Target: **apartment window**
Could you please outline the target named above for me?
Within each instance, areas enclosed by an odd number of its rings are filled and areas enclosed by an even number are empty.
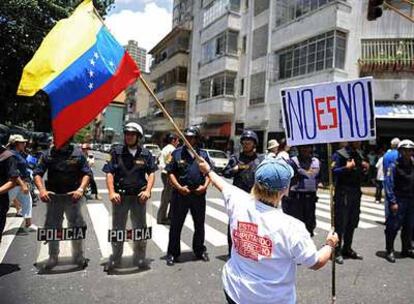
[[[244,83],[245,81],[243,77],[240,81],[239,91],[239,95],[242,96],[244,96],[245,92],[244,91]]]
[[[211,3],[204,9],[203,16],[203,27],[207,26],[223,15],[229,11],[233,11],[238,12],[240,11],[240,0],[216,0]]]
[[[253,60],[263,56],[267,54],[268,36],[268,26],[267,24],[253,31],[253,45],[252,58]]]
[[[336,1],[334,0],[276,0],[276,26],[279,26],[296,19],[327,4]]]
[[[269,0],[254,0],[254,16],[256,16],[258,15],[269,8]]]
[[[177,100],[173,100],[166,103],[165,102],[165,106],[169,113],[174,117],[181,118],[185,117],[185,103],[181,101]]]
[[[156,80],[155,79],[156,87],[156,92],[160,92],[173,86],[179,84],[186,84],[187,82],[187,68],[185,67],[177,67],[167,72],[160,77]]]
[[[244,2],[244,6],[246,12],[247,11],[249,7],[249,0],[245,0]]]
[[[282,50],[276,52],[277,60],[279,63],[279,72],[278,79],[285,79],[331,68],[338,68],[343,69],[345,62],[346,38],[346,34],[339,31],[330,31],[330,32],[317,36]]]
[[[266,84],[266,74],[265,72],[261,72],[251,76],[250,83],[250,105],[264,103],[265,90]]]
[[[225,72],[218,74],[208,78],[203,79],[200,81],[199,96],[200,99],[203,99],[220,96],[234,96],[235,92],[235,83],[236,73],[232,72]]]
[[[245,36],[247,35],[243,36],[242,41],[242,45],[241,50],[242,54],[245,54],[246,53],[247,43],[247,36]]]
[[[204,64],[209,62],[221,56],[226,55],[237,55],[238,47],[238,32],[230,31],[225,31],[214,38],[210,40],[203,44],[202,49],[202,56],[201,63]]]

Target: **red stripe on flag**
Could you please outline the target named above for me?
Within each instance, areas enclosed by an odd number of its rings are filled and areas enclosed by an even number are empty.
[[[140,72],[136,64],[126,51],[118,69],[112,77],[100,87],[91,94],[67,107],[58,114],[52,122],[52,124],[54,135],[54,144],[58,147],[62,146],[64,143],[78,131],[90,122],[117,96],[129,85],[133,83],[139,76]]]

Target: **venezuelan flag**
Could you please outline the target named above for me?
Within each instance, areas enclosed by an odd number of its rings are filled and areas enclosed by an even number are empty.
[[[25,66],[17,94],[25,96],[34,96],[40,89],[48,94],[51,106],[52,127],[56,146],[61,146],[80,129],[86,125],[96,117],[118,94],[139,77],[140,71],[131,57],[109,32],[95,11],[91,0],[85,0],[79,5],[71,16],[58,22],[46,37],[30,62]]]

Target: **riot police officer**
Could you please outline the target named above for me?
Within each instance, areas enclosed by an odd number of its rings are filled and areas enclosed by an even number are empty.
[[[386,249],[387,253],[386,258],[390,263],[395,263],[394,248],[394,241],[397,234],[402,226],[401,238],[402,242],[402,247],[401,256],[414,258],[414,251],[411,242],[414,225],[414,164],[413,155],[414,143],[410,140],[402,140],[398,146],[399,155],[396,161],[390,164],[386,173],[384,184],[385,188],[386,198],[388,202],[388,214],[386,218],[386,226],[385,230],[386,242]]]
[[[258,143],[258,136],[253,130],[244,130],[240,138],[240,142],[242,146],[242,150],[240,154],[235,154],[231,156],[229,161],[222,174],[227,178],[233,178],[233,185],[249,193],[254,184],[254,174],[257,167],[263,160],[264,156],[256,154],[256,147]],[[228,225],[228,246],[229,258],[231,254],[232,242],[230,232],[230,226]]]
[[[0,134],[0,242],[1,244],[2,234],[4,230],[7,216],[7,213],[9,209],[9,204],[8,191],[12,189],[16,184],[16,180],[19,176],[19,172],[17,168],[17,160],[13,157],[13,153],[6,149],[4,146],[8,139],[8,135]]]
[[[354,231],[358,225],[359,221],[361,197],[362,196],[361,187],[362,178],[363,174],[367,172],[369,165],[365,160],[360,150],[361,142],[351,142],[341,149],[336,151],[332,157],[333,163],[332,168],[335,179],[335,191],[334,195],[335,205],[335,230],[339,237],[339,246],[337,247],[335,260],[339,264],[343,264],[343,258],[358,259],[363,257],[352,249],[352,243]]]
[[[316,227],[316,219],[315,214],[317,197],[316,193],[317,191],[318,177],[320,169],[320,163],[318,159],[312,156],[313,149],[312,145],[303,145],[298,147],[299,156],[292,157],[289,162],[293,162],[296,170],[295,179],[292,183],[287,200],[283,201],[283,208],[284,212],[302,221],[312,237],[314,234],[314,230]]]
[[[144,135],[142,127],[138,124],[134,122],[128,122],[125,126],[123,131],[124,135],[124,145],[118,145],[110,151],[111,157],[103,169],[106,174],[106,181],[109,194],[109,198],[112,203],[112,229],[119,230],[125,230],[129,210],[132,224],[132,229],[141,229],[146,227],[146,203],[151,196],[151,192],[155,179],[155,172],[157,168],[150,151],[141,146],[141,140]],[[133,261],[134,265],[142,269],[148,268],[148,264],[145,258],[146,252],[146,240],[138,240],[133,242]],[[120,266],[123,250],[123,242],[112,242],[112,248],[113,252],[104,270],[109,272]]]
[[[180,238],[181,232],[188,210],[190,210],[194,223],[193,250],[196,257],[207,262],[209,259],[204,243],[205,237],[205,232],[204,228],[206,207],[206,193],[210,180],[200,172],[196,157],[186,146],[181,146],[172,152],[172,158],[170,162],[166,167],[171,182],[174,189],[171,198],[171,223],[169,235],[169,240],[167,256],[167,266],[173,266],[180,254]],[[184,134],[199,156],[209,162],[209,158],[206,151],[199,148],[200,132],[197,127],[192,126],[184,130]]]
[[[89,182],[91,174],[91,170],[82,152],[68,141],[60,149],[54,146],[41,157],[33,172],[34,180],[35,184],[39,191],[40,199],[47,204],[46,218],[44,228],[49,229],[61,229],[64,212],[68,220],[69,227],[87,227],[81,212],[81,206],[84,201],[84,192]],[[74,240],[72,243],[73,262],[81,267],[86,267],[88,260],[84,258],[83,240]],[[49,258],[45,266],[46,270],[52,269],[58,264],[59,245],[58,241],[49,241]],[[47,171],[47,179],[44,185],[42,178]]]

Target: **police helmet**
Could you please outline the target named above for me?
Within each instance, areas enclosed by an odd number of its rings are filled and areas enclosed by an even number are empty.
[[[194,126],[191,126],[187,128],[184,131],[184,135],[187,136],[191,136],[198,137],[200,136],[200,132],[198,127]]]
[[[170,134],[167,134],[166,138],[166,142],[169,143],[170,143],[174,140],[178,138],[178,136],[177,135],[173,133],[168,133]]]
[[[257,146],[259,140],[257,135],[254,131],[250,130],[244,130],[242,134],[241,133],[240,142],[247,139],[252,140],[253,140]]]
[[[132,122],[128,122],[124,127],[123,131],[124,133],[129,132],[133,132],[139,134],[141,136],[145,135],[144,134],[143,129],[138,123]]]
[[[410,140],[406,139],[404,140],[402,140],[398,145],[398,149],[414,149],[414,142]]]

